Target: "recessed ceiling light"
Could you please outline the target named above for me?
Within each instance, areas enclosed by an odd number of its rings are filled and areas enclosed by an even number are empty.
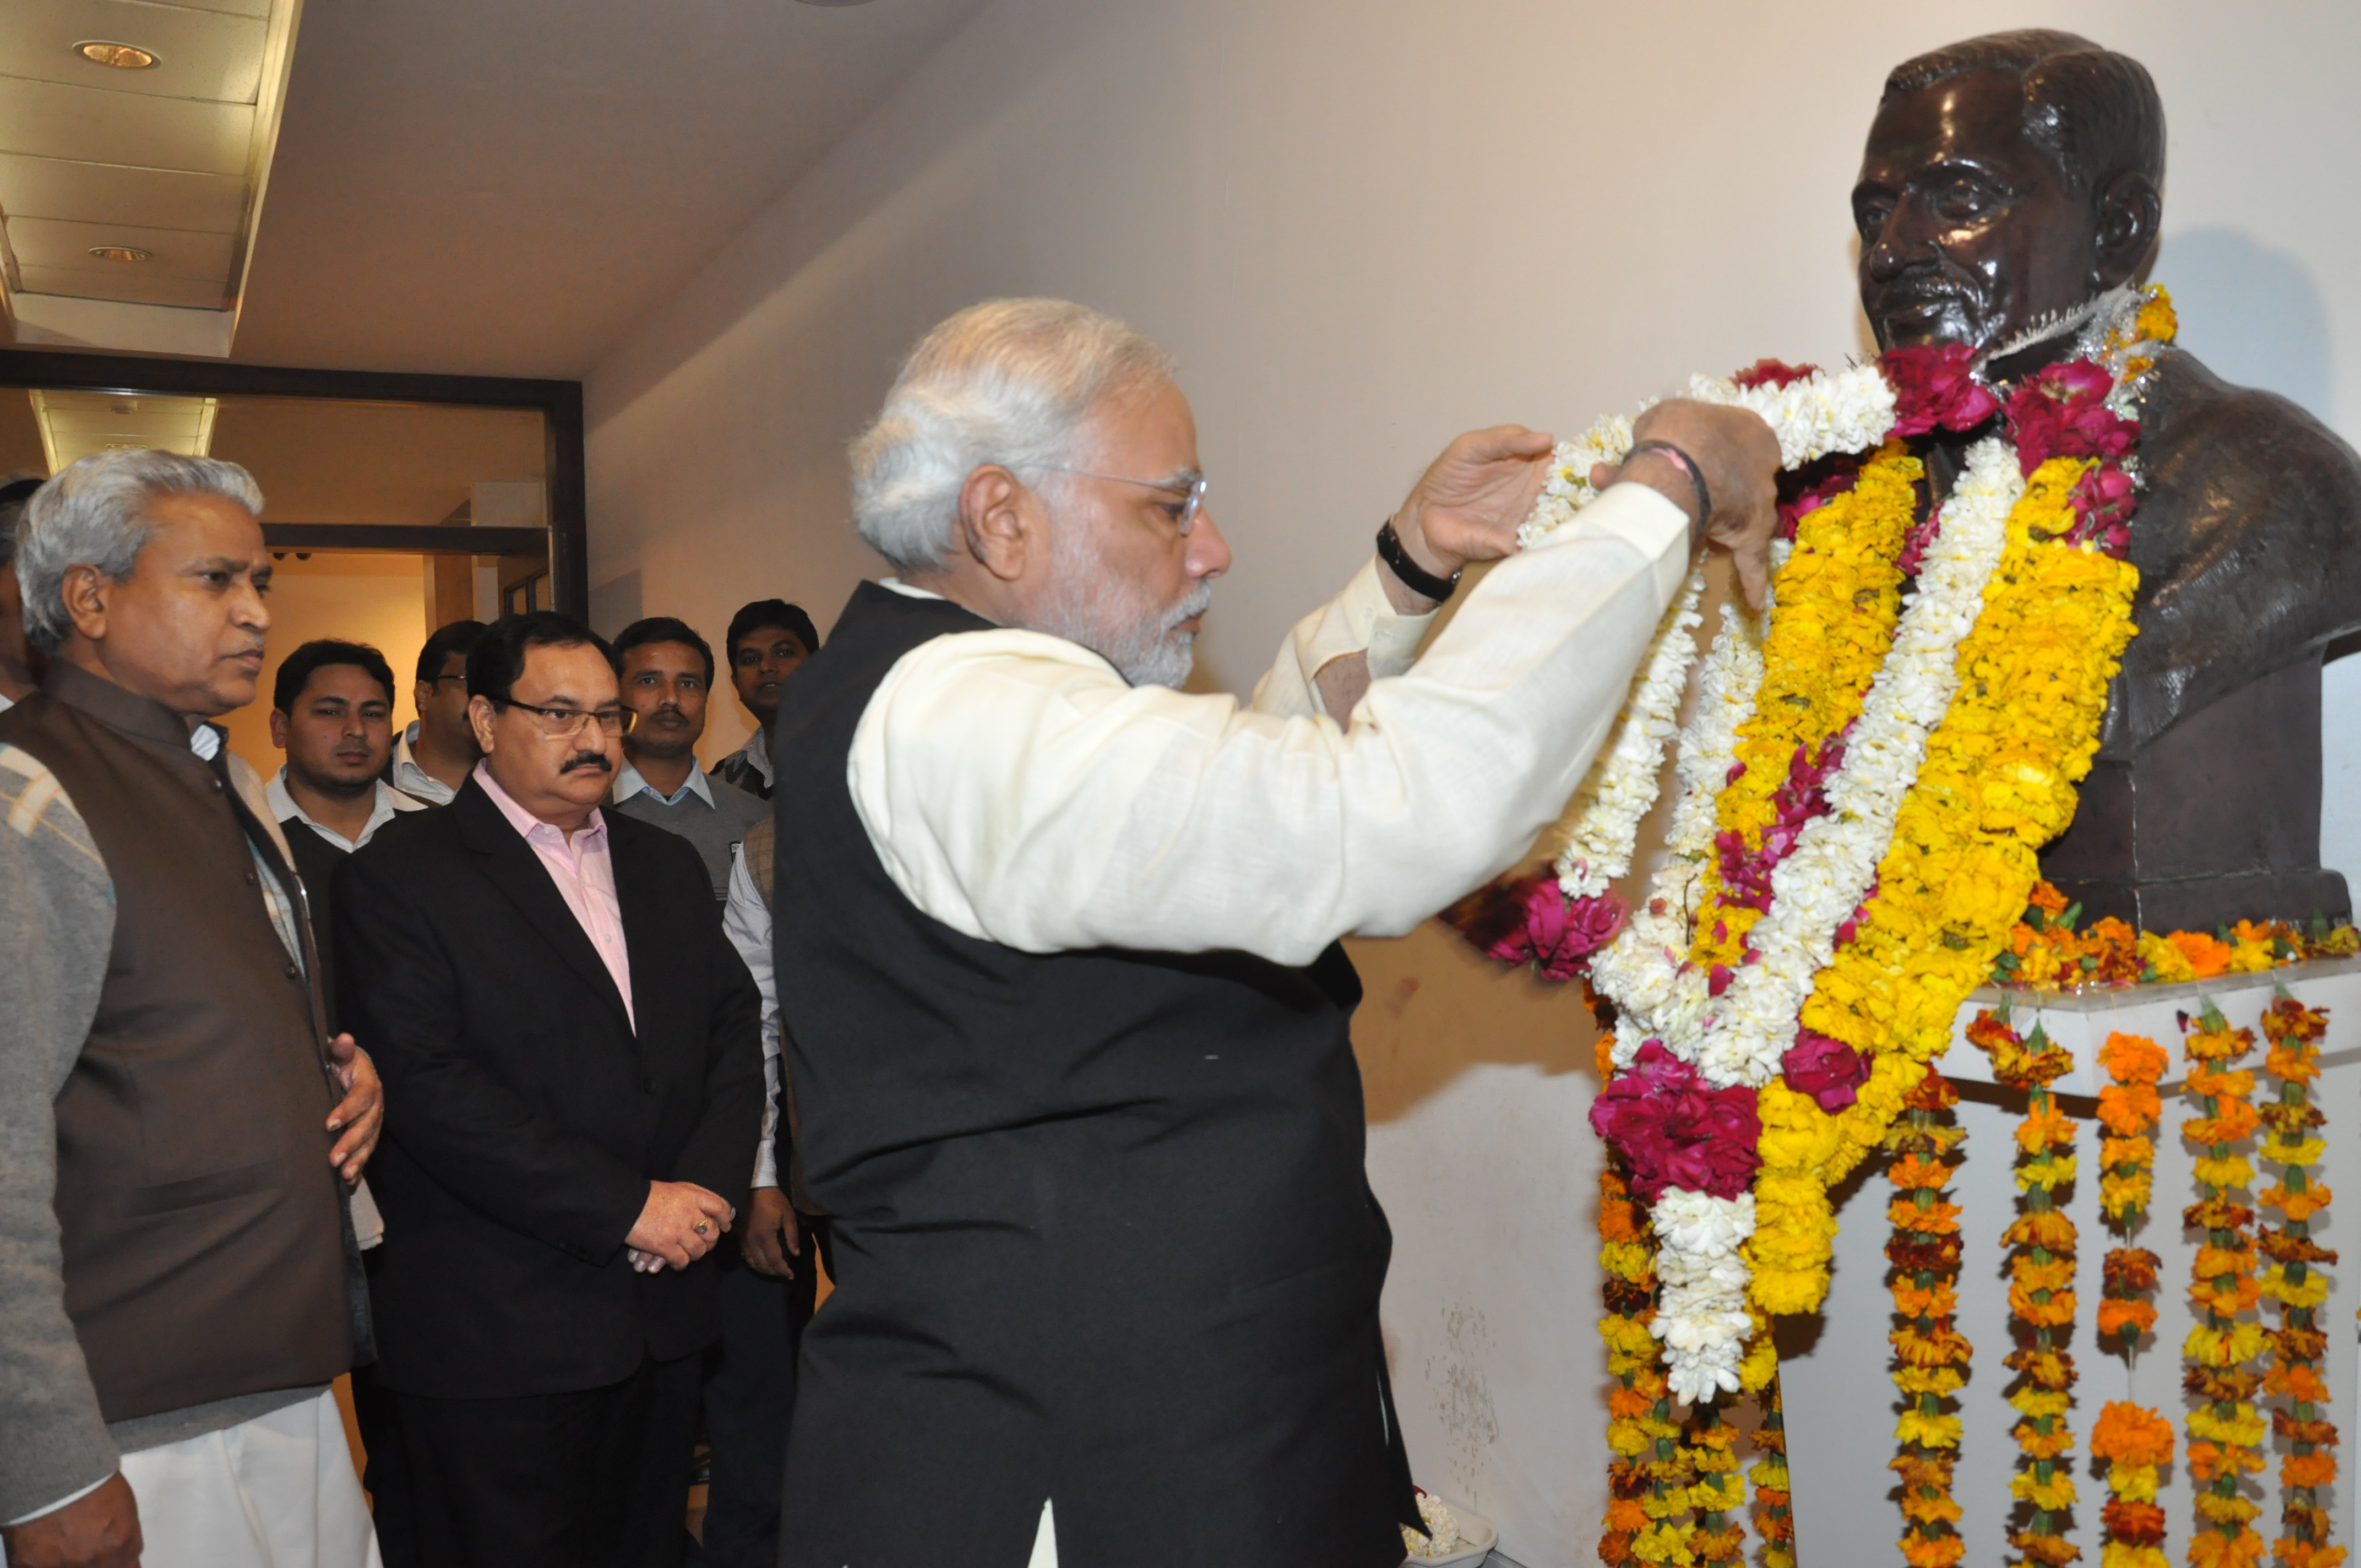
[[[153,67],[159,63],[159,58],[150,51],[128,44],[104,40],[85,40],[73,45],[73,51],[86,60],[103,66],[124,70],[140,70]]]
[[[152,260],[152,252],[138,247],[123,246],[96,246],[88,247],[87,255],[104,261],[132,263]]]

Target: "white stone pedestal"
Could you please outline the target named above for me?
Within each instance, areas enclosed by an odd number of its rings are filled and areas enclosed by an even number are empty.
[[[2179,1094],[2185,1061],[2175,1015],[2209,996],[2233,1025],[2257,1028],[2257,1069],[2267,1050],[2257,1025],[2278,984],[2329,1015],[2316,1099],[2326,1115],[2327,1156],[2317,1172],[2336,1196],[2312,1226],[2321,1245],[2344,1252],[2318,1321],[2329,1336],[2325,1378],[2342,1398],[2330,1412],[2345,1436],[2333,1511],[2336,1544],[2356,1547],[2353,1464],[2361,1459],[2361,1398],[2356,1398],[2356,1309],[2361,1279],[2361,959],[2194,982],[2036,999],[2012,992],[2015,1026],[2028,1033],[2037,1017],[2050,1037],[2076,1052],[2078,1069],[2053,1086],[2063,1110],[2080,1123],[2078,1180],[2059,1197],[2079,1228],[2078,1319],[2069,1343],[2079,1376],[2071,1424],[2078,1438],[2076,1540],[2088,1565],[2099,1559],[2104,1470],[2088,1458],[2088,1433],[2103,1402],[2126,1398],[2167,1413],[2186,1442],[2180,1347],[2193,1321],[2184,1289],[2199,1236],[2181,1231],[2179,1212],[2195,1201],[2192,1150],[2177,1134],[2193,1111]],[[1893,1191],[1877,1159],[1838,1193],[1839,1227],[1831,1294],[1819,1318],[1794,1321],[1782,1331],[1783,1376],[1799,1562],[1815,1568],[1896,1563],[1901,1523],[1889,1462],[1898,1401],[1890,1381],[1885,1205]],[[2000,1364],[2012,1346],[2006,1302],[2007,1263],[1999,1237],[2016,1212],[2012,1130],[2023,1113],[2023,1095],[1993,1085],[1987,1056],[1965,1042],[1966,1025],[1999,993],[1981,992],[1960,1011],[1942,1071],[1963,1088],[1957,1117],[1969,1135],[1953,1196],[1963,1207],[1960,1326],[1976,1352],[1960,1407],[1966,1429],[1956,1480],[1969,1564],[2002,1562],[2012,1507],[2007,1482],[2015,1466],[2015,1414],[2002,1398],[2014,1375]],[[2107,1081],[2097,1053],[2111,1031],[2147,1036],[2169,1052],[2152,1210],[2136,1242],[2160,1256],[2158,1329],[2130,1365],[2092,1346],[2104,1252],[2120,1242],[2101,1222],[2095,1095]],[[2176,1461],[2158,1493],[2169,1521],[2167,1558],[2181,1561],[2193,1519],[2185,1466]],[[2267,1542],[2278,1534],[2278,1461],[2286,1444],[2269,1439],[2268,1472],[2246,1484],[2265,1509],[2257,1523]]]

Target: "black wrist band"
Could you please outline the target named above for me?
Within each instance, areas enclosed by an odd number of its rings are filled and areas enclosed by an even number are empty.
[[[1713,513],[1709,491],[1699,466],[1684,450],[1668,442],[1651,440],[1636,443],[1626,455],[1625,462],[1642,454],[1651,452],[1662,454],[1681,469],[1693,488],[1698,505],[1698,514],[1692,536],[1693,542],[1701,539]]]
[[[1416,594],[1439,603],[1448,599],[1455,590],[1461,574],[1455,572],[1448,578],[1438,577],[1422,567],[1411,558],[1400,541],[1392,520],[1389,518],[1375,537],[1378,555],[1403,584]]]

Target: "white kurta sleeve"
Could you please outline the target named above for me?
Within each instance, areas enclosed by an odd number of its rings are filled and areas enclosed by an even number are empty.
[[[1686,570],[1686,514],[1652,488],[1622,484],[1538,545],[1503,562],[1477,585],[1457,617],[1408,672],[1376,679],[1345,729],[1325,716],[1255,712],[1230,697],[1130,686],[1099,656],[1047,634],[1006,630],[940,637],[903,656],[873,695],[854,736],[846,775],[857,811],[890,877],[922,911],[971,936],[1033,953],[1104,947],[1167,951],[1246,950],[1284,964],[1306,964],[1342,934],[1399,935],[1514,861],[1570,798],[1621,705],[1632,674]]]
[[[780,1016],[774,971],[771,915],[753,882],[741,845],[732,847],[729,888],[724,913],[725,932],[757,984],[762,998],[761,1039],[763,1052],[766,1092],[752,1187],[779,1187],[775,1156],[775,1140],[781,1067]]]
[[[1315,681],[1320,670],[1339,657],[1365,652],[1372,680],[1399,674],[1411,668],[1418,645],[1434,620],[1434,612],[1409,617],[1393,610],[1372,557],[1335,598],[1295,625],[1273,665],[1257,685],[1250,705],[1256,711],[1286,717],[1316,715],[1326,711]]]

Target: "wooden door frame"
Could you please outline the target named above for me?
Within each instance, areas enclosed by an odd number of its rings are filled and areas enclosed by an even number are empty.
[[[536,410],[544,416],[549,527],[546,542],[555,604],[564,612],[586,620],[588,612],[583,406],[580,382],[492,377],[291,368],[188,359],[0,347],[0,387],[166,396],[262,396]],[[291,523],[265,525],[273,547],[449,550],[459,541],[445,538],[421,542],[443,529]],[[467,541],[489,554],[514,549],[532,530],[484,529]]]

